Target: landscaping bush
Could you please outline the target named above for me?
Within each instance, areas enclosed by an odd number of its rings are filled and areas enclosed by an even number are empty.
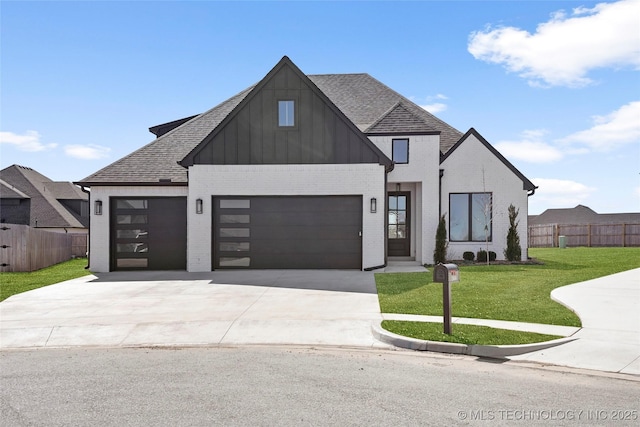
[[[507,236],[507,246],[504,252],[505,258],[509,261],[521,261],[521,249],[519,236],[517,231],[518,223],[517,218],[519,211],[511,204],[508,208],[508,212],[510,227]]]
[[[481,263],[482,262],[487,262],[487,251],[483,250],[479,250],[477,253],[477,262]],[[489,251],[488,253],[489,261],[495,261],[497,258],[497,254],[493,251]]]
[[[447,240],[446,224],[445,215],[442,215],[439,222],[436,233],[434,256],[434,264],[443,263],[446,261],[447,255]]]
[[[463,259],[466,261],[472,261],[475,259],[475,255],[474,253],[470,251],[467,251],[463,253]]]

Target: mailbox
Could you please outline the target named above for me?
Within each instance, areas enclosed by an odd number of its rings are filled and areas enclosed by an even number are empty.
[[[439,263],[434,267],[433,280],[434,282],[443,283],[448,283],[459,282],[459,270],[457,264],[443,264]]]
[[[451,312],[451,292],[450,283],[459,282],[459,270],[457,264],[444,264],[440,263],[434,266],[433,277],[433,282],[438,282],[443,284],[443,319],[444,333],[451,335],[451,330],[452,317]]]

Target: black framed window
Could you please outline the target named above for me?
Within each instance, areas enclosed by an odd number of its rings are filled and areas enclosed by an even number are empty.
[[[409,161],[409,139],[392,139],[392,159],[395,163],[402,164],[407,164]]]
[[[449,237],[450,241],[472,241],[476,242],[492,241],[492,193],[486,192],[484,193],[451,193],[449,196]]]
[[[295,127],[295,100],[278,100],[278,127]]]

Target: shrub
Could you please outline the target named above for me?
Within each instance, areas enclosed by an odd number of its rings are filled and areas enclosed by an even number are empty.
[[[516,209],[512,203],[508,208],[509,223],[510,224],[507,236],[507,246],[504,252],[505,258],[509,261],[521,261],[521,249],[519,237],[517,230],[518,223],[516,220],[520,209]]]
[[[446,261],[447,253],[447,237],[445,215],[442,215],[437,228],[434,255],[434,264],[443,263]]]
[[[497,254],[493,251],[489,251],[489,261],[495,261],[497,258]]]
[[[479,250],[476,257],[478,262],[486,262],[487,260],[487,252],[484,250]]]
[[[474,253],[470,251],[467,251],[463,253],[463,259],[467,261],[472,261],[475,259],[475,255]]]

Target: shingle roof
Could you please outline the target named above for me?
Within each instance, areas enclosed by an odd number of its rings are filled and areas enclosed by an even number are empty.
[[[401,102],[397,102],[386,114],[382,116],[374,123],[365,130],[365,133],[369,135],[403,134],[407,135],[416,133],[420,134],[440,132],[433,127],[427,124],[424,120],[413,113]]]
[[[55,182],[45,176],[30,168],[17,165],[12,165],[0,171],[0,178],[10,185],[31,198],[30,226],[47,227],[87,228],[80,221],[78,217],[65,208],[57,199],[80,199],[87,200],[88,196],[84,193],[69,189],[69,187],[74,185],[68,182]],[[56,197],[62,194],[66,197]],[[3,192],[1,197],[5,197]]]
[[[0,198],[7,199],[29,199],[30,197],[26,194],[21,191],[10,184],[1,179],[0,180]]]
[[[177,164],[221,123],[224,118],[247,96],[254,86],[253,85],[208,111],[199,115],[161,136],[138,150],[102,169],[79,182],[84,185],[101,184],[160,184],[161,178],[165,185],[183,185],[188,182],[187,170]],[[399,133],[409,133],[419,131],[440,132],[440,149],[443,153],[450,149],[463,134],[367,74],[327,74],[325,75],[308,75],[309,79],[363,132],[391,113],[408,118],[406,130],[400,126],[395,127]],[[385,121],[379,128],[391,129],[391,125]],[[399,110],[393,110],[400,104]],[[170,184],[165,180],[171,180]]]
[[[527,217],[529,225],[570,224],[585,224],[640,223],[640,213],[627,213],[605,214],[599,214],[588,207],[583,205],[578,205],[573,208],[568,208],[548,209],[539,215]]]

